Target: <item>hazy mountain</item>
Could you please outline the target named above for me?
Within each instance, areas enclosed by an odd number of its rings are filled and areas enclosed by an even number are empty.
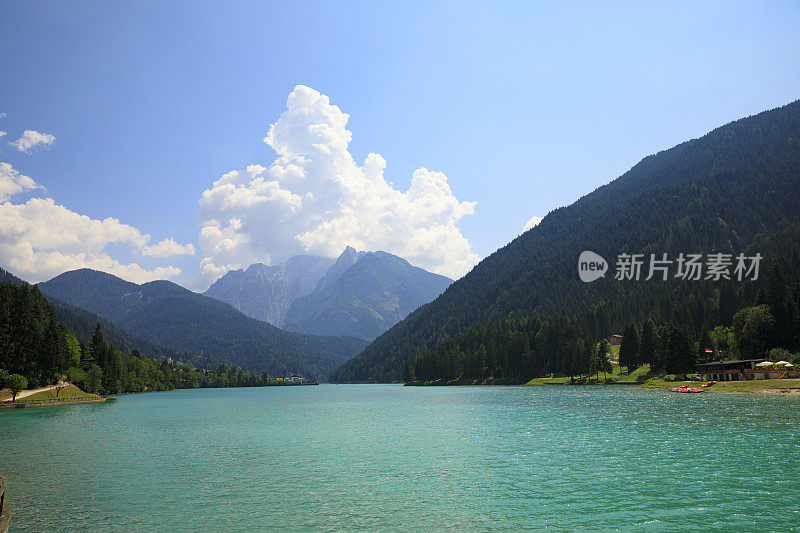
[[[281,375],[296,372],[312,378],[325,379],[330,370],[356,353],[366,344],[363,340],[347,337],[320,337],[284,331],[267,323],[246,316],[226,303],[192,292],[169,281],[156,281],[140,285],[128,282],[111,275],[87,269],[83,269],[65,273],[39,285],[43,293],[101,315],[125,330],[150,342],[170,348],[232,362],[246,370]]]
[[[348,245],[343,252],[336,260],[316,285],[315,290],[320,291],[325,289],[337,280],[346,270],[355,265],[359,258],[363,256],[366,252],[359,252]]]
[[[279,326],[283,324],[290,305],[298,298],[310,293],[334,262],[329,258],[310,256],[294,256],[282,264],[270,266],[259,263],[253,264],[245,270],[234,270],[227,273],[216,281],[204,294],[221,301],[228,303],[246,315]]]
[[[322,335],[342,334],[372,340],[408,315],[411,311],[435,298],[453,281],[447,278],[411,265],[402,258],[383,252],[357,252],[349,247],[336,262],[314,292],[295,301],[288,312],[284,327],[291,330]]]
[[[792,104],[727,124],[702,137],[645,158],[617,179],[572,204],[549,213],[540,224],[480,262],[471,272],[451,285],[438,299],[419,309],[370,344],[363,352],[332,374],[332,381],[400,381],[406,360],[470,328],[511,317],[567,315],[596,332],[598,322],[619,324],[648,317],[670,322],[674,316],[692,316],[703,321],[703,313],[691,311],[713,307],[718,288],[699,281],[692,285],[673,280],[666,282],[613,283],[612,277],[584,284],[577,277],[577,258],[582,250],[593,250],[613,263],[618,253],[667,253],[674,258],[680,253],[742,252],[762,237],[786,228],[800,213],[800,100]]]
[[[229,272],[214,283],[204,294],[230,304],[248,316],[260,318],[280,327],[294,331],[318,335],[346,335],[372,340],[419,306],[428,302],[440,294],[453,280],[413,266],[401,258],[384,252],[359,252],[348,246],[336,260],[311,256],[295,256],[283,264],[272,266],[253,264],[246,270],[237,270]]]

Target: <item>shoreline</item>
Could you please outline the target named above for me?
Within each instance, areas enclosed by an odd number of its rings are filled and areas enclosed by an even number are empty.
[[[114,401],[114,397],[118,396],[136,394],[143,394],[157,392],[169,392],[165,391],[147,390],[139,392],[128,392],[118,393],[108,396],[84,397],[57,399],[45,399],[20,401],[20,397],[25,398],[42,392],[46,392],[55,388],[54,386],[24,391],[25,395],[20,394],[16,401],[6,400],[0,401],[0,410],[46,407],[52,407],[73,405],[105,403]],[[317,381],[293,382],[286,382],[274,381],[259,387],[280,387],[303,386],[317,386],[321,383]],[[242,388],[243,387],[198,387],[198,389],[202,388],[215,389]],[[196,390],[193,388],[177,388],[169,390]]]
[[[110,399],[107,397],[102,397],[98,398],[75,399],[73,400],[68,399],[61,401],[50,400],[21,402],[6,402],[0,403],[0,410],[19,409],[27,408],[50,407],[87,404],[106,403]]]
[[[800,380],[796,379],[788,379],[776,380],[762,380],[732,381],[718,382],[711,386],[703,388],[704,392],[743,393],[756,394],[785,395],[800,395]],[[701,385],[701,382],[691,381],[669,382],[659,380],[652,382],[646,382],[641,384],[641,388],[668,390],[673,387],[687,386],[691,387]]]
[[[443,386],[528,386],[532,387],[551,386],[635,386],[641,389],[666,390],[679,386],[696,387],[704,383],[696,381],[666,381],[656,378],[645,381],[632,381],[582,382],[555,381],[563,378],[539,378],[523,383],[504,383],[497,380],[486,380],[482,382],[437,381],[433,382],[407,382],[404,386],[432,387]],[[800,379],[758,380],[718,382],[711,386],[702,388],[704,392],[718,392],[800,396]],[[550,382],[544,382],[544,379],[554,379]]]

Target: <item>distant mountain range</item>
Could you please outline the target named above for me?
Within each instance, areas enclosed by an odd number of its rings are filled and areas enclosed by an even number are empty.
[[[284,331],[272,325],[246,316],[226,303],[190,291],[169,281],[156,281],[140,285],[126,281],[109,274],[87,269],[82,269],[65,273],[37,286],[48,297],[97,314],[127,332],[152,344],[232,363],[248,371],[263,372],[278,376],[296,372],[310,378],[325,380],[329,372],[362,349],[367,342],[351,337],[337,336],[323,337]]]
[[[615,258],[619,253],[666,254],[673,259],[681,253],[694,253],[759,251],[764,238],[790,227],[800,214],[800,100],[786,106],[732,122],[705,135],[643,159],[622,176],[571,204],[548,214],[540,223],[482,261],[431,303],[417,310],[374,341],[361,353],[332,374],[331,381],[394,381],[403,379],[407,360],[473,328],[507,319],[568,316],[594,335],[611,326],[646,318],[692,325],[698,332],[707,320],[713,327],[720,296],[719,283],[699,281],[688,283],[679,281],[615,283],[612,275],[592,283],[583,283],[577,277],[577,258],[584,249],[594,251],[609,260],[613,271]],[[756,284],[732,284],[739,303],[752,302]],[[796,256],[786,262],[795,273],[798,264]],[[794,248],[786,245],[782,254],[794,253]],[[764,267],[780,257],[770,257]]]
[[[329,258],[310,256],[295,256],[281,264],[273,266],[256,263],[244,270],[232,270],[214,283],[204,294],[215,299],[228,303],[246,315],[279,326],[283,324],[290,306],[296,299],[312,292],[319,281],[326,273],[334,261]]]
[[[214,283],[204,294],[230,304],[249,316],[267,321],[288,330],[317,335],[343,335],[372,340],[420,306],[431,301],[445,290],[452,280],[411,265],[402,258],[383,252],[359,252],[348,246],[336,260],[310,256],[295,256],[283,264],[271,266],[256,263],[245,270],[231,271]]]

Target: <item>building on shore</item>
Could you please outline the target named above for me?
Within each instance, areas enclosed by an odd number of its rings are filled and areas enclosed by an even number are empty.
[[[705,379],[709,381],[738,381],[756,379],[773,379],[779,377],[780,373],[774,369],[772,372],[777,374],[773,377],[769,376],[770,372],[766,372],[756,366],[760,363],[765,362],[764,358],[758,359],[730,360],[713,361],[697,364],[697,372],[702,375],[705,375]]]

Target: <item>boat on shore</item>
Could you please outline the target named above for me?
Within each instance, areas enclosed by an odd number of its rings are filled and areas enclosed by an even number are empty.
[[[696,387],[689,387],[682,386],[678,387],[675,387],[668,389],[673,392],[684,393],[699,393],[704,392],[702,388]]]

